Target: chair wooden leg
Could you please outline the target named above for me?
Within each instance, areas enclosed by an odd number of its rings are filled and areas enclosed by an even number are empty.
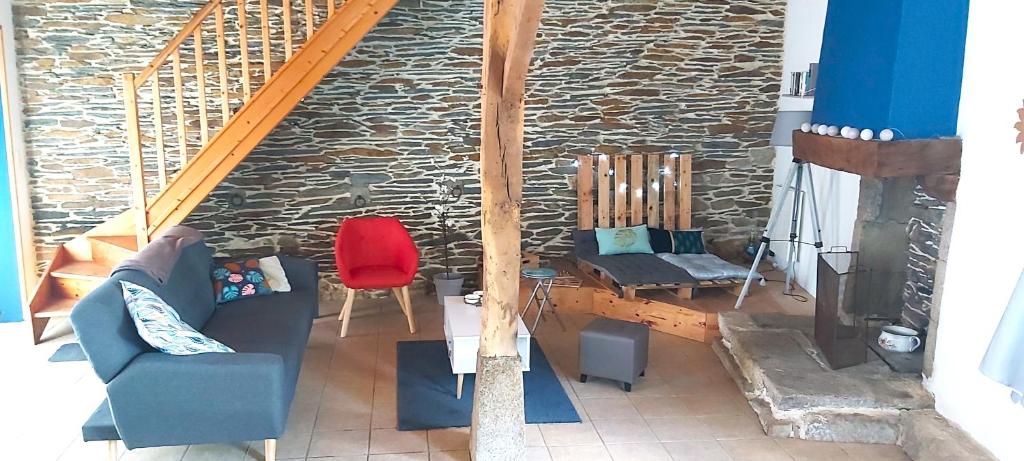
[[[108,443],[108,461],[118,461],[118,442],[115,440],[109,440]]]
[[[265,439],[265,461],[275,461],[276,459],[277,439]]]
[[[678,288],[677,291],[677,296],[683,299],[693,299],[694,289],[692,288]]]
[[[340,334],[340,337],[346,337],[347,333],[350,316],[355,297],[356,290],[351,288],[347,288],[346,293],[346,299],[339,317],[342,323]]]
[[[411,304],[411,299],[409,290],[409,286],[405,286],[401,288],[402,296],[404,300],[404,304],[405,308],[410,331],[410,333],[416,333],[416,326],[413,311]]]

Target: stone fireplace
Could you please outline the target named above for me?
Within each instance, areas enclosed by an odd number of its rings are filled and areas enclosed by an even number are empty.
[[[960,139],[950,138],[881,142],[853,140],[794,132],[794,159],[860,175],[860,196],[851,249],[855,255],[847,265],[856,267],[855,277],[828,284],[819,279],[819,297],[832,296],[839,298],[835,314],[816,318],[774,314],[750,315],[741,312],[722,314],[719,319],[723,340],[715,349],[741,385],[769,435],[807,439],[856,442],[895,443],[900,436],[907,412],[925,411],[934,405],[931,396],[923,387],[921,377],[926,355],[922,349],[912,354],[887,354],[877,347],[875,326],[896,322],[920,330],[923,336],[930,323],[930,306],[942,253],[940,243],[947,202],[954,200],[961,148]],[[817,328],[840,332],[842,340],[820,345],[815,342]]]

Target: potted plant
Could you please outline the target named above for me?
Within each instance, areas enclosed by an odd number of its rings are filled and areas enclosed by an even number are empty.
[[[462,186],[449,178],[442,178],[436,185],[438,199],[434,206],[433,213],[441,230],[444,271],[433,276],[433,280],[437,297],[438,303],[443,304],[444,296],[456,296],[461,295],[464,278],[452,272],[449,261],[449,240],[452,230],[455,226],[455,222],[450,217],[452,206],[460,200],[463,190]]]

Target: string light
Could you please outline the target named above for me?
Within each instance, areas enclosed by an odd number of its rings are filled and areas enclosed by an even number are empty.
[[[620,192],[624,192],[627,190],[627,186],[625,183],[621,183],[623,184],[620,184],[619,189]]]
[[[674,152],[669,156],[674,159],[679,157],[679,153]]]
[[[580,165],[580,161],[577,159],[572,162],[572,166],[578,168]]]
[[[614,176],[615,172],[615,170],[613,169],[609,169],[609,176]]]
[[[660,183],[656,181],[653,181],[652,183],[652,187],[655,191],[659,191],[660,189]]]
[[[637,188],[635,192],[637,197],[641,199],[643,195],[642,188]]]

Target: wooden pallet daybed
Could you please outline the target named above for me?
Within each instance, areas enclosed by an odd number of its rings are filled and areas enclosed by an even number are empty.
[[[655,330],[692,340],[710,343],[719,337],[718,312],[732,310],[732,302],[721,302],[720,296],[693,300],[679,298],[672,290],[651,290],[644,292],[643,296],[630,300],[620,297],[614,287],[596,273],[580,270],[571,259],[556,259],[545,264],[558,270],[560,275],[580,280],[578,285],[552,287],[550,301],[559,313],[582,313],[645,324]],[[523,303],[532,292],[535,281],[523,279],[520,289],[520,299]],[[537,294],[543,298],[543,291]]]
[[[587,231],[599,227],[623,227],[644,224],[669,230],[686,229],[691,227],[692,155],[668,154],[603,154],[598,156],[580,155],[577,179],[578,213],[578,230]],[[624,300],[635,300],[637,290],[673,290],[680,298],[691,299],[697,288],[720,288],[733,289],[742,285],[743,279],[712,280],[698,281],[684,270],[653,255],[625,255],[601,256],[585,248],[596,247],[596,242],[589,242],[584,232],[576,232],[577,263],[582,270],[596,272],[616,289]]]

